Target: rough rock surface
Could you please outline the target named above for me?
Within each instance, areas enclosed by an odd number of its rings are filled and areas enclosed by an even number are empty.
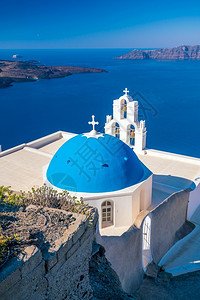
[[[5,258],[5,261],[0,262],[0,269],[12,256],[17,254],[19,251],[23,251],[26,246],[31,245],[36,245],[42,251],[46,251],[50,246],[53,247],[55,246],[55,241],[60,238],[69,227],[73,224],[76,219],[72,213],[61,210],[49,209],[47,208],[30,206],[26,209],[21,207],[20,209],[10,206],[4,205],[0,203],[0,237],[13,237],[10,241],[8,240],[8,252]]]
[[[12,82],[33,81],[39,79],[44,79],[59,78],[68,76],[74,73],[87,73],[106,72],[101,69],[81,67],[63,66],[51,66],[39,65],[37,61],[8,61],[0,60],[0,88],[8,87],[12,86]]]
[[[98,215],[96,210],[93,211],[93,215],[84,215],[68,212],[63,210],[31,205],[24,210],[24,208],[10,207],[3,207],[3,204],[0,208],[0,235],[9,236],[14,233],[13,244],[8,248],[15,251],[0,268],[0,299],[9,300],[14,300],[18,299],[23,300],[31,299],[36,300],[59,299],[72,299],[77,300],[81,299],[90,300],[93,293],[90,285],[89,274],[89,262],[91,257],[92,245],[95,227],[98,219]]]
[[[119,57],[116,58],[119,59],[125,59],[144,60],[150,59],[165,60],[190,60],[188,59],[195,60],[199,60],[200,58],[200,45],[194,46],[188,46],[182,45],[184,46],[180,46],[172,48],[163,48],[152,50],[141,50],[135,49],[130,52]]]
[[[156,279],[148,277],[145,278],[142,284],[138,290],[134,295],[135,299],[142,300],[156,300],[160,299],[165,300],[190,300],[188,299],[195,300],[200,300],[200,271],[196,272],[190,273],[175,277],[172,277],[168,274],[164,272],[160,272]]]
[[[100,246],[99,248],[93,255],[90,262],[90,282],[93,292],[93,300],[108,299],[122,300],[135,299],[132,295],[125,293],[122,288],[118,277],[116,273],[111,267],[111,265],[106,258],[104,254],[105,251],[103,247],[99,245]],[[93,245],[93,250],[94,248],[94,243]],[[96,248],[97,246],[99,244],[96,244]]]

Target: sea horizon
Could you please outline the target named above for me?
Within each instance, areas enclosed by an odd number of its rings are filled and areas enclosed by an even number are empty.
[[[130,90],[130,95],[139,102],[140,112],[140,119],[145,119],[147,128],[147,147],[154,149],[197,157],[200,157],[198,135],[198,118],[200,91],[199,85],[200,75],[200,61],[156,61],[150,60],[144,61],[120,60],[112,59],[126,53],[134,48],[101,48],[77,49],[0,49],[0,59],[9,60],[16,50],[21,50],[22,60],[36,60],[45,65],[66,65],[106,69],[107,73],[77,74],[63,78],[47,80],[38,80],[34,82],[16,83],[12,87],[0,90],[0,98],[3,114],[0,120],[0,142],[3,150],[41,137],[59,130],[80,133],[89,131],[88,121],[93,113],[100,124],[99,128],[102,132],[107,114],[112,114],[112,104],[113,100],[120,97],[126,87]]]

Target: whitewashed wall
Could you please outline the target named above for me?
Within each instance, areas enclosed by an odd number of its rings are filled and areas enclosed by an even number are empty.
[[[190,192],[189,199],[187,215],[187,219],[190,220],[193,214],[200,204],[200,179],[199,179],[195,180],[195,182],[196,188]]]

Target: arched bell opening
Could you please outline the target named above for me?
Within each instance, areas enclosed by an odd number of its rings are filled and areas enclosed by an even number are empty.
[[[135,129],[133,125],[131,124],[129,125],[128,126],[128,130],[127,128],[128,132],[128,141],[131,146],[134,146],[135,144]]]
[[[112,128],[112,135],[118,138],[120,138],[120,127],[118,123],[116,122],[117,123],[113,123]]]
[[[121,117],[122,119],[127,118],[127,102],[124,98],[121,102]]]
[[[103,202],[101,206],[102,223],[102,228],[108,227],[113,225],[113,202],[111,200],[107,200]]]

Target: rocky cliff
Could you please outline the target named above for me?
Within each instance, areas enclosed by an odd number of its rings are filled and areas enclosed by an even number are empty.
[[[124,59],[145,60],[149,59],[164,60],[200,60],[200,45],[194,46],[188,46],[182,45],[184,46],[180,46],[172,48],[163,48],[152,50],[141,50],[135,49],[130,52],[119,57],[116,58],[118,59]]]
[[[36,61],[10,61],[0,60],[0,88],[12,86],[12,82],[16,82],[33,81],[39,79],[44,79],[59,78],[68,76],[74,73],[88,73],[105,72],[104,70],[95,68],[78,67],[66,66],[49,66],[41,65]]]
[[[47,207],[31,205],[27,207],[20,207],[7,205],[0,200],[0,300],[14,300],[18,299],[22,300],[33,299],[41,300],[54,299],[60,300],[65,299],[101,300],[106,299],[129,300],[134,299],[131,294],[124,293],[118,277],[105,256],[105,249],[94,241],[98,215],[97,210],[84,206],[87,210],[87,214],[76,213],[64,210]],[[62,204],[69,209],[69,203],[66,202]]]

